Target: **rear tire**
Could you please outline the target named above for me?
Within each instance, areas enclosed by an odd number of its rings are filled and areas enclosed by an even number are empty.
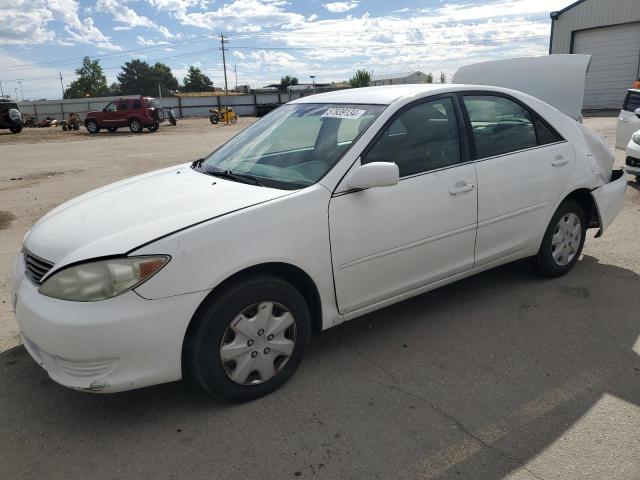
[[[537,269],[541,275],[552,278],[564,275],[570,271],[578,260],[585,242],[587,225],[583,207],[577,201],[569,199],[564,201],[558,208],[549,223],[536,258]]]
[[[157,123],[153,124],[147,126],[149,127],[147,127],[150,132],[154,132],[158,130],[159,126],[159,124]]]
[[[136,118],[134,118],[129,121],[129,128],[132,133],[140,133],[143,131],[143,127],[139,120]]]
[[[211,123],[213,124],[217,124],[219,122],[219,118],[218,116],[214,114],[209,117]]]
[[[22,126],[20,125],[16,125],[11,127],[10,128],[11,133],[16,134],[21,132],[22,130]]]
[[[311,334],[311,322],[308,306],[299,291],[286,281],[272,275],[256,275],[239,281],[206,300],[197,310],[185,342],[185,362],[191,375],[205,391],[213,395],[237,402],[253,400],[270,393],[282,386],[295,372],[301,361]],[[281,354],[283,348],[288,351]],[[223,362],[223,355],[227,356]]]

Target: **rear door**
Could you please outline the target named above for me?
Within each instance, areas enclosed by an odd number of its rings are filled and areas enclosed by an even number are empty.
[[[113,126],[122,127],[127,126],[131,108],[130,107],[130,100],[122,100],[118,102],[117,111],[114,120]]]
[[[481,266],[527,249],[545,228],[552,209],[568,182],[568,177],[574,166],[575,158],[574,148],[540,117],[514,98],[500,93],[483,91],[466,93],[461,95],[471,136],[478,181],[478,224],[475,254],[475,266]]]
[[[617,120],[616,139],[616,148],[618,149],[625,150],[631,138],[631,136],[635,131],[640,130],[640,118],[634,114],[636,109],[640,108],[640,91],[636,90],[629,90],[622,108]]]

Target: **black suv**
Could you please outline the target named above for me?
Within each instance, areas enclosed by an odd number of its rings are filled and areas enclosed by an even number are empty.
[[[13,133],[19,133],[22,129],[22,115],[16,103],[11,101],[4,100],[0,100],[0,129],[9,129]]]

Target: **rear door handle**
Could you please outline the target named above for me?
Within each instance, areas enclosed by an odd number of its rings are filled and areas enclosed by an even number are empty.
[[[455,186],[449,190],[449,194],[452,195],[456,195],[473,190],[475,188],[475,184],[471,183],[472,184],[465,184],[467,183],[460,184],[460,182]]]
[[[559,155],[560,156],[556,156],[556,157],[551,163],[552,166],[557,167],[562,166],[568,163],[570,161],[564,157]]]

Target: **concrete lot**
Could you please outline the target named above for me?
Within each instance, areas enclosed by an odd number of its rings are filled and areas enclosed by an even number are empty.
[[[166,127],[154,135],[72,133],[74,142],[54,135],[42,143],[38,131],[27,131],[23,137],[0,134],[0,348],[0,425],[0,478],[112,478],[269,479],[273,478],[434,479],[640,479],[640,185],[630,180],[625,209],[602,239],[588,238],[583,256],[572,273],[559,280],[540,280],[524,261],[499,268],[334,328],[315,337],[300,370],[285,387],[271,396],[249,404],[231,405],[207,398],[194,387],[181,382],[111,396],[95,396],[68,390],[53,383],[20,346],[7,299],[10,261],[28,228],[50,208],[82,192],[137,173],[198,158],[237,131],[238,127],[213,127],[204,118]],[[611,143],[616,121],[612,118],[592,118],[586,123],[605,134]],[[251,120],[241,119],[240,128]]]

